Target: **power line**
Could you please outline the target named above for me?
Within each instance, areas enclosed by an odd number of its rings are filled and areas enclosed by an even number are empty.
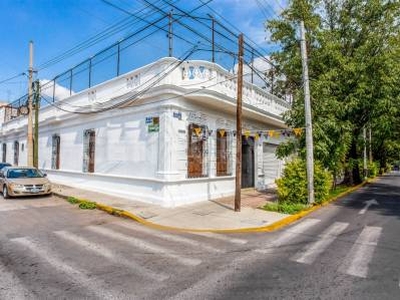
[[[107,0],[100,0],[103,2],[127,14],[134,16],[134,14],[112,3]],[[178,35],[174,33],[173,35],[188,43],[192,45],[195,45],[190,41],[188,40],[184,37]],[[165,29],[154,24],[152,25],[156,26],[159,29],[164,31],[168,33],[168,30]],[[137,18],[145,22],[150,22],[141,17],[135,16]],[[157,6],[153,6],[157,9],[160,10]],[[151,5],[153,5],[152,3]]]
[[[145,83],[151,82],[148,87],[141,91],[137,91],[134,95],[128,95],[128,97],[116,103],[109,106],[100,108],[96,110],[90,109],[94,106],[81,106],[80,109],[84,109],[82,111],[74,110],[69,110],[62,107],[62,103],[58,104],[50,101],[45,98],[47,97],[42,97],[48,104],[58,109],[69,113],[80,114],[88,114],[99,113],[111,110],[112,109],[119,108],[136,99],[149,91],[153,87],[157,84],[177,68],[186,60],[196,51],[196,47],[194,47],[188,51],[188,52],[182,59],[177,61],[176,65],[171,64],[172,68],[168,69],[167,71],[163,71],[156,74],[148,81]],[[161,76],[159,75],[163,72],[166,72]],[[154,83],[150,81],[154,79]],[[91,111],[87,111],[88,108]]]
[[[220,26],[224,29],[234,37],[234,39],[231,38],[217,30],[214,29],[214,31],[231,42],[236,45],[236,40],[238,37],[238,35],[229,29],[220,22],[214,19],[217,23]],[[272,61],[266,58],[265,55],[246,42],[244,44],[245,48],[249,53],[254,52],[263,60],[268,63],[273,67],[276,68]],[[180,11],[185,15],[191,18],[209,29],[213,30],[210,26],[199,20],[200,19],[202,20],[206,18],[198,18],[193,16],[189,13],[165,0],[161,0],[164,2],[170,4],[170,6]],[[204,35],[193,29],[188,29],[205,39],[206,41],[211,42],[209,38],[204,36]],[[217,44],[220,48],[228,52],[224,46]],[[210,8],[207,4],[212,1],[210,1],[203,3],[201,0],[200,2]],[[153,5],[149,1],[145,0],[141,0],[148,4]],[[182,23],[178,21],[181,25],[187,27],[187,25]],[[162,11],[166,16],[167,12]],[[159,8],[156,9],[160,10]]]
[[[23,72],[23,73],[18,74],[8,78],[4,79],[0,81],[0,84],[2,84],[14,79],[24,75],[25,75],[27,74]]]
[[[221,14],[217,12],[217,11],[207,4],[206,3],[207,8],[211,10],[214,14],[218,16],[229,25],[238,32],[240,32],[240,30],[228,20]],[[244,34],[245,40],[245,45],[249,44],[246,41],[250,41],[254,46],[251,47],[257,46],[255,47],[257,47],[263,51],[264,51],[259,45],[252,40],[249,36],[245,35]],[[201,3],[204,3],[204,0],[197,0]],[[266,56],[268,54],[261,54],[262,57]],[[235,35],[236,39],[238,35],[236,33]],[[219,25],[222,25],[220,22]],[[226,26],[225,28],[227,29]],[[231,30],[230,32],[232,32]],[[259,52],[258,50],[257,52]]]
[[[141,12],[143,12],[150,7],[148,5],[125,18],[117,22],[113,25],[109,27],[88,39],[80,43],[68,50],[39,65],[39,70],[44,69],[78,53],[96,44],[117,33],[120,32],[128,27],[133,25],[142,20],[137,17]],[[149,17],[152,15],[147,13],[145,17]]]

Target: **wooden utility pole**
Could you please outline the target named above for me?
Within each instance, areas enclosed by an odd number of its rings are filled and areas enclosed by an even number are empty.
[[[305,34],[304,21],[300,21],[301,48],[302,68],[303,77],[304,95],[305,106],[306,136],[306,156],[307,176],[308,198],[308,204],[314,204],[314,168],[313,147],[312,124],[312,119],[310,97],[309,77],[308,73],[307,52]]]
[[[238,41],[239,46],[238,55],[238,62],[237,85],[237,103],[236,126],[236,166],[235,189],[235,201],[234,210],[239,213],[241,209],[241,182],[242,152],[242,98],[243,76],[243,34],[240,34]]]
[[[40,99],[40,84],[38,80],[37,79],[34,83],[35,88],[34,91],[34,99],[35,104],[34,106],[35,112],[35,116],[34,137],[34,144],[33,151],[34,149],[33,158],[33,163],[34,167],[38,168],[38,161],[39,157],[38,154],[39,142],[38,144],[39,138],[39,119]]]
[[[28,117],[27,140],[27,165],[31,167],[33,166],[33,121],[32,123],[33,105],[32,106],[33,96],[32,86],[33,78],[33,41],[30,41],[29,46],[30,54],[29,59],[28,88]]]

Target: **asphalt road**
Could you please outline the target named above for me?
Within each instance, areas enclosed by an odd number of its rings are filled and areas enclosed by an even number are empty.
[[[273,233],[227,234],[205,234],[160,232],[130,221],[108,215],[100,211],[83,211],[61,199],[52,197],[0,200],[0,299],[400,299],[400,175],[386,176],[348,196],[311,214],[288,227]]]

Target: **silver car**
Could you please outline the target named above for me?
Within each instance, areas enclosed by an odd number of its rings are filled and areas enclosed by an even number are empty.
[[[15,196],[45,195],[50,194],[51,192],[51,183],[41,171],[35,168],[31,167],[6,167],[1,170],[0,175],[0,185],[3,195],[4,199]]]

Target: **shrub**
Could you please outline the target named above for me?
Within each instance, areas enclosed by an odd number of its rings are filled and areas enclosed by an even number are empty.
[[[267,204],[262,208],[269,211],[273,211],[281,213],[290,214],[294,214],[307,208],[307,204],[297,203],[288,203],[284,202],[282,203],[276,202],[278,203],[271,203]]]
[[[68,202],[72,204],[76,204],[80,202],[79,201],[77,198],[71,196],[70,195],[67,199]]]
[[[98,206],[97,205],[95,202],[85,201],[81,201],[80,205],[79,203],[79,208],[82,209],[94,209]]]
[[[368,176],[371,178],[373,178],[377,176],[379,172],[379,167],[380,167],[378,162],[368,162],[367,166],[368,170]]]
[[[307,204],[308,202],[307,182],[306,165],[305,161],[297,158],[286,164],[282,177],[276,180],[277,185],[278,201],[281,203],[296,203]],[[326,199],[329,194],[329,191],[332,184],[332,177],[330,173],[324,169],[319,163],[314,163],[314,189],[315,203],[320,203]]]

